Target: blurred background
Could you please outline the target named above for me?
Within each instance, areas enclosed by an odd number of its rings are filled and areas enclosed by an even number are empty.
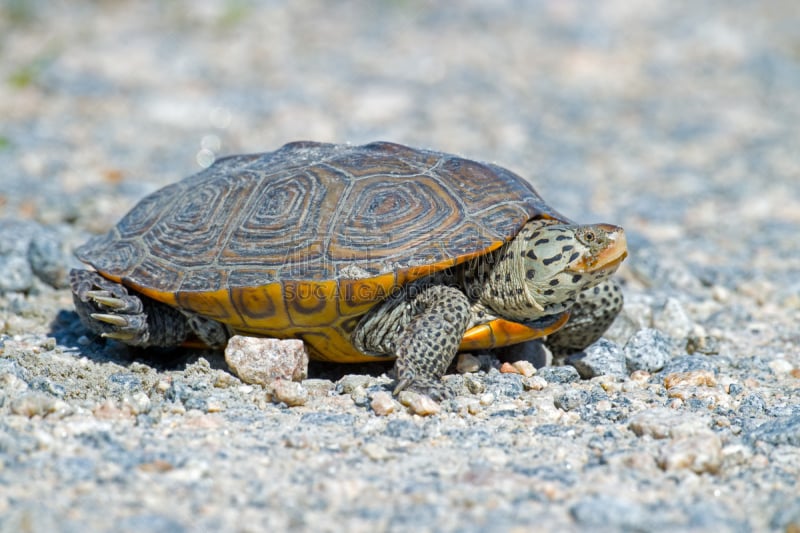
[[[674,531],[798,531],[800,302],[800,9],[797,0],[585,0],[353,0],[0,0],[0,530],[101,531],[184,531],[240,524],[242,530],[328,529],[345,522],[351,530],[417,530],[441,521],[443,530],[517,529]],[[300,139],[345,143],[387,140],[498,163],[528,178],[553,207],[580,222],[602,221],[625,226],[631,253],[620,270],[626,308],[605,336],[618,344],[617,361],[625,365],[631,338],[648,329],[633,351],[670,368],[623,382],[562,381],[554,368],[538,390],[509,397],[497,379],[473,417],[445,414],[422,420],[403,411],[383,420],[348,394],[323,394],[309,406],[290,410],[268,402],[262,389],[245,392],[211,371],[205,358],[167,370],[144,365],[117,344],[92,341],[79,323],[65,282],[70,249],[92,234],[106,231],[143,196],[233,153],[270,151]],[[665,386],[675,376],[693,385]],[[651,428],[639,437],[632,420]]]
[[[84,232],[103,232],[145,194],[209,165],[216,157],[232,153],[270,151],[293,139],[359,143],[380,139],[451,152],[504,165],[528,178],[554,207],[580,221],[604,220],[624,225],[633,234],[633,249],[655,242],[665,253],[712,268],[714,280],[741,276],[742,272],[784,273],[800,267],[796,253],[800,215],[800,24],[796,2],[580,1],[467,1],[450,3],[418,0],[339,1],[217,0],[187,1],[89,1],[1,0],[0,5],[0,216],[71,225]],[[782,260],[759,260],[765,247]]]

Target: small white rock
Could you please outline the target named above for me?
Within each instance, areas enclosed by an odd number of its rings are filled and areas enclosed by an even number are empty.
[[[385,416],[390,414],[395,411],[396,405],[397,405],[395,401],[389,393],[384,391],[380,391],[372,395],[372,399],[370,405],[375,413],[380,416]]]
[[[769,362],[768,365],[772,372],[777,375],[781,375],[790,373],[794,368],[792,364],[784,359],[776,359]]]
[[[461,374],[478,372],[480,369],[480,362],[479,358],[469,353],[462,353],[458,355],[457,366],[456,364],[457,371]]]
[[[513,362],[512,366],[516,369],[518,373],[526,377],[531,377],[536,373],[536,369],[534,365],[528,361],[524,360]]]
[[[274,401],[282,402],[291,407],[305,404],[309,396],[308,391],[299,383],[282,379],[277,379],[272,382],[272,396]]]
[[[481,395],[479,399],[480,404],[483,406],[487,406],[492,404],[495,400],[495,395],[491,393],[486,393],[482,395]]]
[[[366,456],[375,461],[382,461],[392,457],[388,450],[384,447],[374,443],[367,443],[362,446],[362,451]]]
[[[409,408],[412,413],[422,416],[427,416],[439,413],[441,410],[441,406],[428,396],[423,394],[416,393],[412,391],[403,391],[397,396],[400,403]]]
[[[243,382],[252,384],[267,385],[276,380],[283,380],[302,381],[307,375],[309,358],[302,341],[295,339],[281,339],[249,337],[236,335],[229,340],[225,350],[225,360],[230,368]]]
[[[667,471],[683,469],[688,469],[696,473],[715,473],[719,470],[723,460],[722,445],[719,436],[711,432],[673,440],[663,447],[658,462],[659,466]]]

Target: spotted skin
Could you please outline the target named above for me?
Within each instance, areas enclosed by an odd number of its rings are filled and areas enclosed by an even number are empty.
[[[407,387],[436,397],[441,394],[439,380],[451,362],[467,329],[501,318],[528,323],[567,310],[579,312],[559,331],[549,337],[557,348],[580,350],[602,334],[621,308],[621,297],[610,294],[619,288],[606,282],[619,262],[600,263],[587,272],[575,272],[576,266],[607,250],[616,238],[604,225],[582,226],[552,224],[545,221],[531,221],[509,245],[479,260],[414,282],[404,290],[371,310],[360,323],[353,335],[354,346],[365,353],[384,354],[396,357],[398,380],[396,392]],[[538,253],[535,259],[530,256],[529,251]]]
[[[571,308],[571,315],[567,324],[555,333],[548,336],[545,343],[555,357],[564,357],[582,350],[598,340],[612,323],[623,307],[623,296],[620,287],[613,279],[609,279],[589,289],[580,292],[576,301]]]
[[[439,382],[456,353],[470,319],[470,303],[465,294],[458,288],[437,283],[439,279],[434,278],[415,283],[366,316],[353,336],[354,344],[362,351],[379,354],[390,354],[396,357],[395,371],[397,380],[394,392],[397,393],[407,388],[437,398],[442,396],[443,392]]]

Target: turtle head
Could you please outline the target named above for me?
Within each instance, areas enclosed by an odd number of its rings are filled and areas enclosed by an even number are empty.
[[[525,232],[523,258],[524,277],[528,294],[546,314],[560,311],[573,302],[579,293],[600,283],[612,275],[627,255],[626,237],[622,228],[608,224],[573,225],[569,224],[544,224],[540,221],[531,221]]]

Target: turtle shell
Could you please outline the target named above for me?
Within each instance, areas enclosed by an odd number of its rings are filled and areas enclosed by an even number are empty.
[[[76,250],[76,255],[106,277],[158,301],[223,322],[237,332],[283,338],[302,338],[315,358],[347,362],[372,359],[351,347],[350,335],[364,313],[407,282],[493,251],[514,236],[529,219],[540,217],[567,220],[544,203],[532,186],[521,177],[496,165],[476,162],[452,155],[381,142],[358,146],[295,142],[269,153],[222,158],[205,170],[143,198],[109,233],[94,238]]]

